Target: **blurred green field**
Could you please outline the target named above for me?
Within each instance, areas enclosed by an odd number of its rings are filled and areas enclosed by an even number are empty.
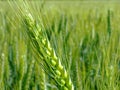
[[[24,13],[28,10],[36,20],[38,22],[44,27],[46,33],[49,40],[57,55],[60,59],[64,67],[70,75],[70,77],[74,86],[74,90],[120,90],[120,24],[120,12],[119,8],[120,2],[118,1],[76,1],[75,2],[71,1],[56,1],[28,1],[22,2],[8,1],[10,2],[4,1],[0,1],[0,90],[60,90],[55,83],[54,79],[51,78],[49,74],[46,70],[47,68],[41,65],[42,60],[39,60],[39,58],[33,50],[30,44],[30,41],[26,34],[24,25],[23,20]]]

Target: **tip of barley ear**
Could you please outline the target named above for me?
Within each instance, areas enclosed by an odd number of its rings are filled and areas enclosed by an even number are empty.
[[[25,20],[27,25],[29,25],[30,29],[32,27],[33,29],[33,27],[35,23],[35,22],[31,14],[29,13],[25,15]]]

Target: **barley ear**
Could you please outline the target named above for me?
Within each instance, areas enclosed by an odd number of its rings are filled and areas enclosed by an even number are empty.
[[[40,50],[36,50],[40,52],[38,53],[43,55],[40,55],[43,57],[44,63],[45,61],[49,70],[53,76],[54,80],[56,81],[57,85],[60,90],[74,90],[74,87],[71,80],[69,73],[68,74],[66,70],[61,63],[61,60],[57,56],[53,48],[52,48],[50,43],[49,40],[48,40],[46,35],[42,28],[36,23],[31,14],[27,14],[25,17],[25,23],[27,28],[27,32],[29,32],[28,34],[31,39],[32,44],[36,47],[38,48],[35,48]],[[29,35],[30,34],[32,35]]]

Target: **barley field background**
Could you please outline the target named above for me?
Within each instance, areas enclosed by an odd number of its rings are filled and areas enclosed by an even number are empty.
[[[21,1],[0,1],[0,90],[120,90],[120,8],[120,1],[109,0],[103,1],[94,0],[88,1],[90,0],[75,1],[67,0],[57,1],[53,0],[47,1],[39,0],[41,1]]]

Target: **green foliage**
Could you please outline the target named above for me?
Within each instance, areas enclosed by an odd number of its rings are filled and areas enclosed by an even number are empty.
[[[69,82],[73,83],[74,87],[74,90],[120,90],[120,29],[119,25],[120,21],[119,3],[112,1],[102,1],[104,2],[96,1],[77,1],[75,2],[69,1],[12,1],[1,1],[0,4],[0,65],[0,90],[63,90],[63,87],[66,87]],[[26,10],[34,19],[29,19],[26,14]],[[66,72],[68,74],[67,81],[63,78]],[[60,70],[62,66],[64,69]],[[57,74],[61,76],[57,77]]]

